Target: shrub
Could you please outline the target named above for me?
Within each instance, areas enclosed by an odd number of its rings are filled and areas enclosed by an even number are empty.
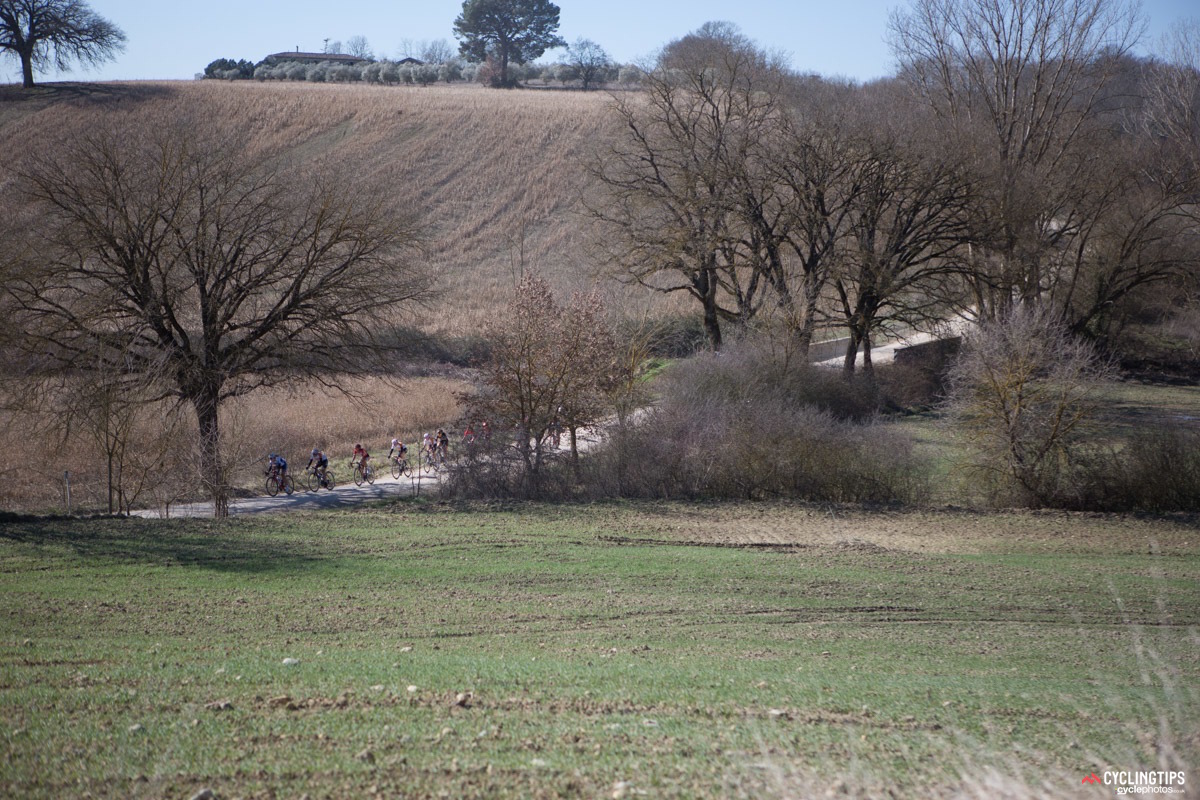
[[[992,503],[1038,506],[1079,506],[1084,504],[1098,457],[1091,441],[1097,418],[1099,385],[1113,377],[1113,370],[1088,343],[1070,334],[1058,321],[1039,310],[1016,308],[1007,319],[982,325],[965,341],[963,350],[949,372],[947,408],[953,425],[965,435],[972,452],[969,467]]]
[[[609,430],[604,441],[587,453],[576,476],[572,474],[567,461],[552,449],[539,475],[535,497],[761,498],[788,497],[824,502],[920,502],[927,494],[927,468],[914,457],[910,440],[874,419],[870,392],[844,383],[838,371],[806,367],[785,372],[764,359],[762,351],[749,347],[720,354],[703,354],[673,367],[660,378],[658,405]],[[522,474],[511,435],[496,435],[496,442],[510,444],[466,460],[448,484],[460,496],[529,496],[529,486],[518,482]]]
[[[617,73],[617,81],[624,86],[637,86],[641,84],[644,74],[642,70],[636,67],[630,66],[621,66]]]
[[[1079,508],[1100,511],[1149,511],[1153,512],[1200,511],[1200,430],[1176,423],[1139,430],[1116,447],[1093,450],[1082,462],[1081,471],[1085,478]]]
[[[439,70],[436,65],[426,64],[414,66],[412,69],[414,80],[422,86],[427,86],[438,81]]]
[[[672,369],[665,379],[659,406],[625,431],[620,431],[592,461],[590,477],[605,493],[626,496],[747,498],[788,497],[827,502],[915,502],[925,497],[925,469],[913,456],[910,441],[874,420],[869,395],[844,383],[837,372],[808,367],[786,372],[777,370],[753,351],[702,355]]]
[[[667,377],[668,394],[677,402],[718,402],[726,404],[765,402],[769,398],[780,404],[815,408],[839,419],[863,421],[873,418],[879,407],[878,390],[866,379],[846,380],[840,371],[805,364],[797,365],[779,357],[757,340],[746,340],[718,353],[701,353],[677,365]]]

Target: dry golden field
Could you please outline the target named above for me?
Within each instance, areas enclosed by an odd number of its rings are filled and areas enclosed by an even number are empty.
[[[134,129],[154,126],[166,119],[190,116],[220,123],[233,147],[249,148],[303,164],[334,165],[347,180],[380,181],[393,188],[398,208],[417,213],[426,233],[428,267],[445,295],[436,314],[422,314],[421,326],[439,333],[473,333],[503,302],[519,269],[538,269],[559,292],[591,286],[598,268],[589,256],[588,224],[580,208],[589,160],[602,145],[611,123],[608,93],[545,90],[497,91],[474,85],[386,86],[197,81],[95,85],[49,98],[0,95],[0,152],[13,155],[8,171],[0,167],[0,188],[10,189],[11,168],[20,164],[20,155],[54,147],[58,140],[113,122]]]

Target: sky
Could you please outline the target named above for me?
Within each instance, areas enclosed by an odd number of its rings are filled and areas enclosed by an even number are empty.
[[[462,9],[462,0],[101,0],[90,0],[91,8],[126,32],[127,48],[111,62],[89,70],[42,74],[38,80],[122,80],[191,79],[215,58],[246,59],[256,63],[269,54],[287,50],[321,52],[325,39],[345,41],[356,34],[366,37],[377,57],[397,57],[402,42],[444,39],[457,49],[451,26]],[[866,81],[894,74],[894,62],[885,38],[891,9],[907,6],[906,0],[601,0],[555,0],[561,9],[559,34],[570,43],[581,37],[597,42],[619,63],[633,62],[652,55],[661,46],[713,20],[732,22],[762,47],[788,55],[794,70]],[[1146,53],[1171,25],[1187,17],[1200,18],[1200,3],[1196,0],[1141,0],[1149,28],[1141,53]],[[0,58],[0,83],[20,81],[19,65],[11,57]],[[549,51],[542,60],[557,60],[558,51]]]

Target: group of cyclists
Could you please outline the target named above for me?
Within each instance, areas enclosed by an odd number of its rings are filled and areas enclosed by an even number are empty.
[[[449,437],[444,429],[440,428],[434,433],[424,432],[420,448],[420,456],[424,463],[436,468],[445,466],[449,453]],[[288,462],[282,455],[272,453],[268,456],[266,472],[268,492],[273,495],[283,488],[289,495],[292,490],[292,481],[288,471]],[[328,455],[318,447],[313,447],[305,470],[313,479],[311,488],[333,488]],[[370,463],[371,455],[361,443],[355,443],[350,463],[357,483],[374,481],[373,467]],[[398,437],[392,437],[387,459],[393,466],[393,477],[411,473],[407,462],[408,446]],[[463,442],[469,445],[480,436],[489,434],[488,424],[486,420],[481,423],[481,434],[477,434],[470,424],[463,434]]]

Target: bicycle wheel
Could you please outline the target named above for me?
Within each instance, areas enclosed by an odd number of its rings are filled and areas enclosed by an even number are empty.
[[[361,486],[364,481],[363,468],[359,465],[355,465],[353,469],[353,480],[356,486]]]
[[[265,487],[266,485],[266,491],[269,496],[273,497],[277,495],[279,490],[279,481],[274,477],[267,477]]]
[[[336,482],[334,474],[331,469],[327,469],[324,474],[324,486],[331,491],[335,488]]]
[[[364,471],[364,478],[368,484],[373,485],[376,475],[374,468],[368,465]]]
[[[283,486],[284,492],[288,495],[294,494],[295,486],[293,478],[289,473],[284,479]]]
[[[304,487],[306,491],[317,491],[320,487],[320,482],[319,478],[313,470],[306,470],[304,477]]]
[[[406,477],[410,477],[412,473],[411,467],[409,465],[406,459],[401,461],[400,470],[401,475]]]
[[[401,463],[398,459],[394,458],[393,457],[391,467],[391,473],[393,478],[397,479],[401,476],[402,472]]]

